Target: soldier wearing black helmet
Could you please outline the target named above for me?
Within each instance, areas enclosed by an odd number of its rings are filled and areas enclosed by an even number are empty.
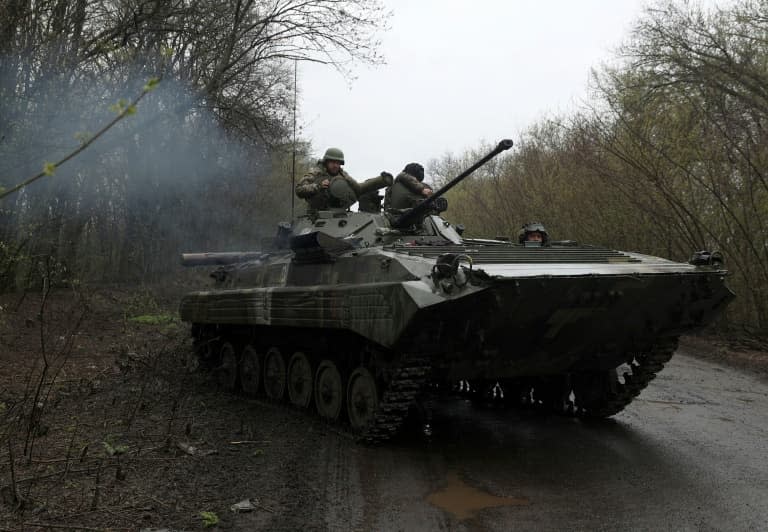
[[[394,183],[387,191],[384,205],[385,209],[395,209],[400,210],[413,208],[424,199],[432,194],[433,190],[423,182],[424,178],[424,169],[422,165],[418,163],[410,163],[405,166],[403,171],[395,178]]]
[[[549,242],[549,236],[547,231],[541,222],[530,222],[523,225],[519,233],[519,243],[527,247],[547,246]]]

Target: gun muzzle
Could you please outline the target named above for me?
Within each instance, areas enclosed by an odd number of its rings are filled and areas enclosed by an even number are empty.
[[[512,139],[505,139],[500,141],[496,147],[466,170],[456,177],[444,185],[421,203],[409,211],[399,217],[392,225],[395,227],[407,227],[414,223],[430,210],[434,202],[452,188],[479,168],[503,151],[510,149],[513,145]]]

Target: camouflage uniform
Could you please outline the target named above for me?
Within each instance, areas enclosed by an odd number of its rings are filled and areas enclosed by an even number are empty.
[[[419,204],[425,197],[422,192],[425,188],[429,188],[416,177],[406,172],[401,172],[395,179],[394,184],[387,191],[385,201],[385,209],[397,209],[399,210],[412,208]]]
[[[299,182],[296,187],[296,193],[298,197],[306,200],[308,205],[309,210],[324,210],[335,206],[330,203],[331,198],[327,189],[321,186],[322,181],[326,180],[330,181],[341,178],[345,180],[356,195],[360,194],[360,184],[342,169],[334,176],[330,175],[327,170],[323,161],[319,161],[316,167],[313,171],[306,174]]]

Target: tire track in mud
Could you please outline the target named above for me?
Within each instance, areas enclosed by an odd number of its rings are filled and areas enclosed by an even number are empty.
[[[329,529],[368,530],[364,525],[364,500],[362,495],[363,485],[368,479],[361,478],[362,472],[357,463],[360,450],[353,442],[340,437],[330,438],[323,457],[325,464],[323,477],[326,481],[325,488],[325,521]]]
[[[286,441],[280,446],[279,457],[270,484],[276,488],[267,495],[272,502],[270,507],[275,511],[267,517],[263,514],[244,521],[241,530],[263,529],[268,530],[353,530],[362,525],[362,511],[363,505],[358,470],[354,464],[354,456],[357,450],[354,442],[336,432],[333,428],[312,420],[304,419],[298,431],[291,431],[295,441]]]
[[[317,436],[313,437],[312,433],[308,433],[306,438],[301,438],[299,443],[291,445],[288,441],[283,448],[285,454],[281,454],[279,464],[274,473],[272,484],[276,489],[268,495],[274,501],[273,506],[274,512],[261,528],[268,530],[325,530],[324,514],[325,496],[318,482],[322,471],[317,462],[319,444]]]

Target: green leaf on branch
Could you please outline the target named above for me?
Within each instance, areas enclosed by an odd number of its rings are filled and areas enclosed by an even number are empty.
[[[43,172],[46,176],[50,176],[54,175],[56,168],[56,163],[46,162],[43,167]]]
[[[114,104],[109,107],[109,109],[117,114],[123,114],[126,110],[128,104],[127,100],[121,98]]]
[[[124,112],[125,115],[134,115],[136,112],[136,106],[134,105],[130,105],[132,106],[127,107]]]
[[[160,81],[160,78],[156,77],[149,79],[145,85],[144,85],[143,89],[145,92],[149,92],[155,89],[158,85]]]
[[[78,132],[74,134],[75,139],[79,141],[82,145],[86,143],[90,140],[92,136],[91,133],[87,132]]]

